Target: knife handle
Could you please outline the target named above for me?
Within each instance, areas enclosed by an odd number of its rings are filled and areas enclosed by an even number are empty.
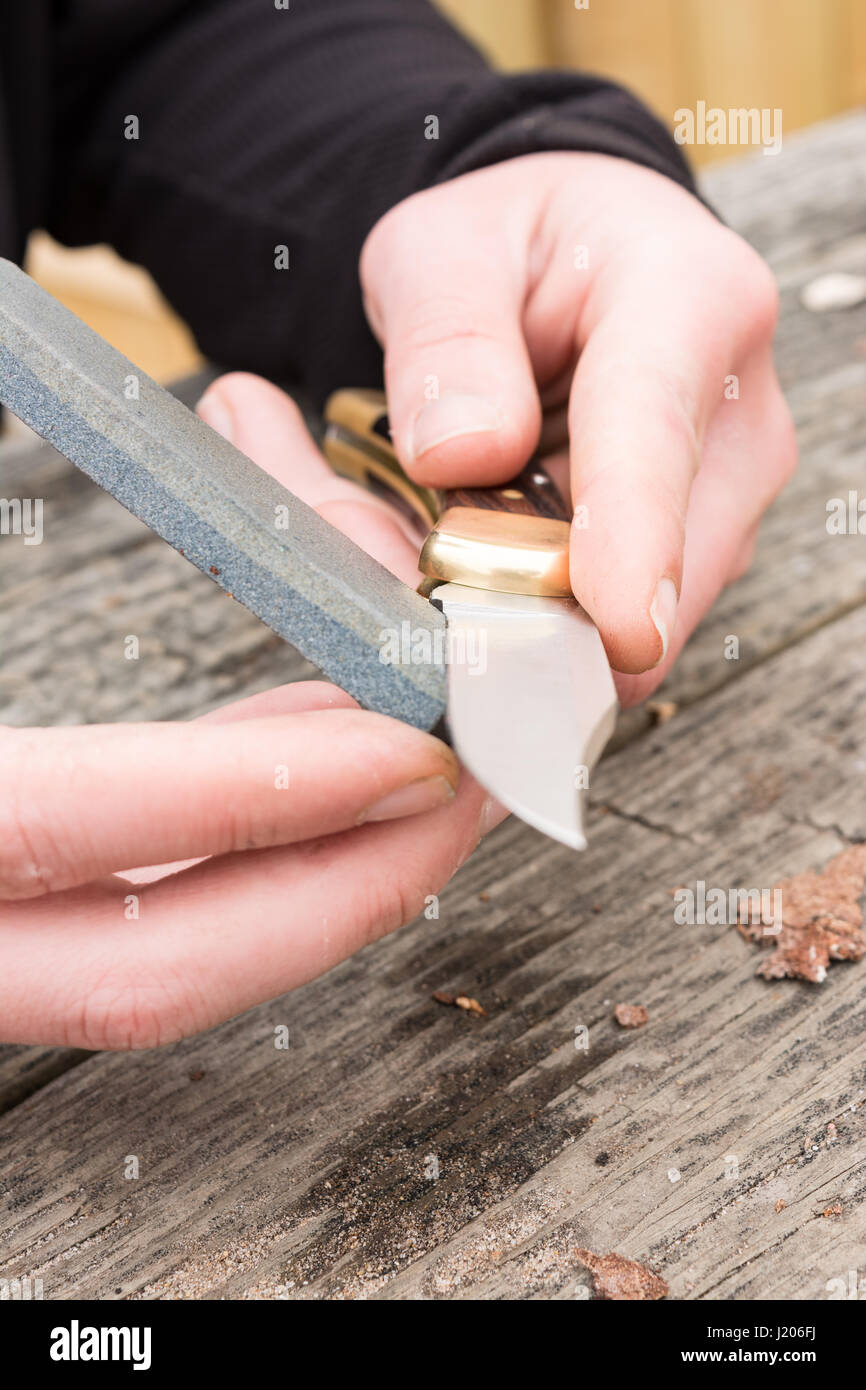
[[[415,484],[400,466],[391,442],[385,397],[378,391],[345,389],[332,394],[326,405],[324,451],[334,470],[396,504],[403,513],[429,530],[419,558],[419,567],[429,582],[422,586],[427,590],[442,582],[454,582],[477,588],[515,593],[573,597],[569,576],[570,514],[555,484],[539,461],[531,461],[514,480],[501,487],[453,489],[442,492]]]

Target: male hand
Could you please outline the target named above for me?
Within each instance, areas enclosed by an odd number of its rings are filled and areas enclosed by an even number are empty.
[[[402,464],[418,482],[436,486],[500,484],[517,473],[536,449],[551,455],[578,511],[571,540],[574,594],[597,623],[618,678],[621,700],[642,699],[666,674],[688,636],[723,587],[742,573],[751,559],[759,518],[793,471],[796,453],[792,424],[773,369],[771,346],[778,302],[773,276],[758,256],[690,194],[660,174],[609,156],[553,152],[518,158],[419,193],[395,207],[373,228],[363,249],[361,273],[369,321],[385,349],[385,377],[394,442]]]

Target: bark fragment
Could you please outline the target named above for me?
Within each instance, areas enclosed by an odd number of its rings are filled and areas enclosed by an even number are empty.
[[[620,1301],[652,1301],[662,1299],[668,1295],[669,1287],[663,1279],[645,1266],[616,1253],[600,1255],[585,1249],[577,1248],[573,1252],[577,1259],[589,1269],[593,1277],[594,1292],[601,1299]]]
[[[821,872],[808,871],[782,881],[775,887],[781,892],[782,930],[769,929],[748,906],[741,908],[737,928],[746,939],[773,949],[760,965],[757,973],[767,979],[798,978],[816,983],[824,981],[830,962],[844,960],[859,961],[866,951],[866,936],[861,929],[863,918],[860,902],[866,876],[866,845],[854,845],[836,856]]]

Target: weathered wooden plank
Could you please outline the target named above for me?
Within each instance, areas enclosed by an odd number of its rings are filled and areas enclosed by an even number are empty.
[[[0,1113],[10,1110],[52,1080],[91,1057],[90,1053],[77,1049],[0,1045]]]
[[[581,1276],[568,1242],[650,1259],[679,1296],[825,1297],[825,1283],[862,1260],[866,1096],[863,967],[835,965],[823,987],[756,979],[757,952],[732,929],[676,925],[671,890],[678,885],[764,886],[829,858],[858,827],[866,752],[866,610],[824,628],[607,761],[597,775],[591,849],[579,859],[511,822],[495,834],[443,896],[439,921],[419,921],[306,988],[189,1042],[148,1054],[97,1057],[46,1087],[0,1121],[9,1215],[2,1274],[40,1274],[47,1296],[306,1296],[572,1296]],[[466,989],[488,1009],[482,1020],[431,1002],[433,989]],[[619,1001],[646,1003],[651,1021],[635,1033],[618,1029],[610,1015]],[[290,1049],[274,1048],[274,1028],[290,1027]],[[589,1051],[575,1049],[576,1026],[589,1028]],[[130,1154],[141,1162],[138,1179],[123,1178]],[[732,1153],[740,1171],[725,1182],[725,1156]],[[839,1201],[841,1217],[812,1216]],[[773,769],[772,795],[760,782]],[[825,1142],[831,1118],[839,1138]]]

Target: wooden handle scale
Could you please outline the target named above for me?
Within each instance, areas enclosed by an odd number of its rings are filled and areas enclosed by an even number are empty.
[[[430,529],[420,554],[419,566],[432,585],[448,581],[503,592],[572,597],[569,575],[570,514],[557,488],[541,464],[532,460],[515,479],[498,488],[460,488],[442,493],[416,485],[399,465],[391,442],[384,394],[375,391],[341,390],[330,398],[326,407],[325,453],[336,471],[391,499],[408,515]]]

